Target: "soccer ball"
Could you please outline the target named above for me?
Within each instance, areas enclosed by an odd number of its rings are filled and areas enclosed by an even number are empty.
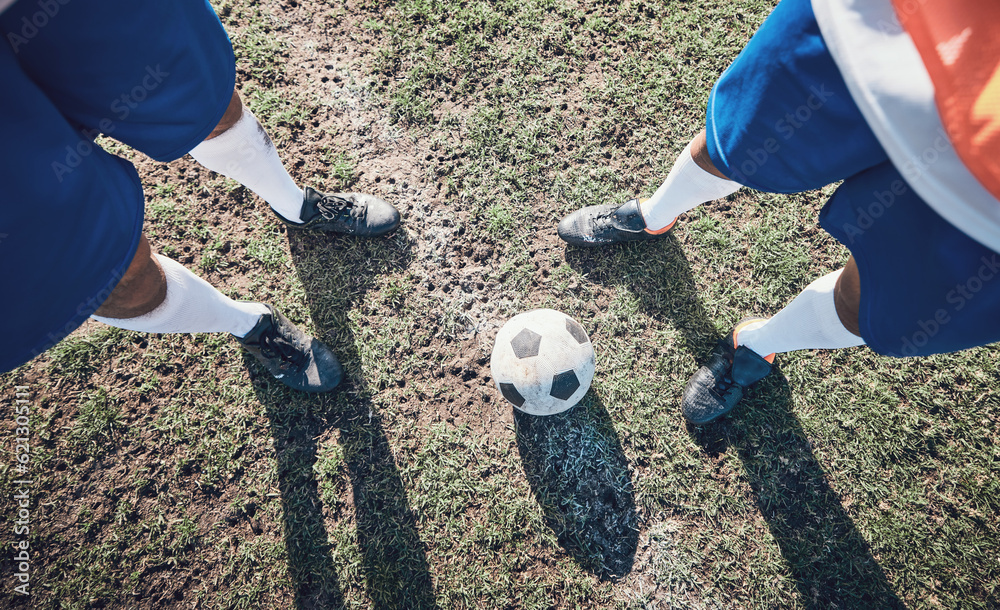
[[[592,344],[582,326],[566,314],[550,309],[536,309],[513,316],[498,332],[491,358],[491,369],[494,380],[502,395],[519,410],[532,415],[549,415],[559,413],[575,405],[586,393],[592,381],[595,369],[595,356]]]

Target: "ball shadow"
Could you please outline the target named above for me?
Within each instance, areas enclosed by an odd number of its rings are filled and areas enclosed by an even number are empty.
[[[606,409],[592,389],[577,406],[562,413],[548,416],[533,416],[514,410],[517,446],[528,482],[538,503],[542,508],[546,525],[556,534],[559,543],[581,567],[606,580],[620,579],[631,571],[638,543],[638,517],[629,467]]]
[[[278,465],[278,478],[285,518],[284,532],[297,608],[341,608],[345,602],[334,561],[316,475],[317,439],[332,431],[337,435],[352,494],[351,501],[342,503],[347,511],[353,507],[358,547],[367,596],[373,609],[435,608],[435,592],[426,558],[426,548],[419,537],[416,517],[412,511],[383,426],[361,372],[360,358],[348,315],[383,274],[406,269],[411,259],[411,242],[402,231],[383,238],[363,240],[292,231],[289,235],[290,249],[319,338],[335,351],[344,368],[345,376],[339,387],[330,393],[313,395],[288,390],[254,363],[249,366],[258,370],[253,384],[270,420]]]

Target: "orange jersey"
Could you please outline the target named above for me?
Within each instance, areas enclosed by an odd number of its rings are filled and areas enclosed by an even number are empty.
[[[816,19],[828,48],[859,110],[891,160],[911,187],[940,216],[983,245],[1000,253],[1000,52],[1000,0],[810,0]]]
[[[993,0],[892,0],[898,19],[913,41],[934,86],[934,97],[942,123],[956,152],[973,175],[995,196],[1000,198],[1000,3]]]

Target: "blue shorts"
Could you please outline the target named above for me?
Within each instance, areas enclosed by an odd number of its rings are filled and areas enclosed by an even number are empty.
[[[890,161],[855,104],[821,36],[809,0],[782,0],[713,88],[707,110],[706,132],[708,153],[719,170],[741,184],[762,191],[788,193],[815,189],[844,180],[820,213],[820,226],[849,248],[858,265],[861,283],[860,331],[867,344],[878,353],[893,356],[917,356],[956,351],[1000,341],[1000,255],[972,239],[939,216],[913,191]]]
[[[92,140],[102,132],[162,162],[179,158],[203,140],[222,118],[235,86],[235,65],[231,43],[210,5],[204,0],[175,0],[153,3],[117,0],[89,3],[64,0],[20,0],[0,15],[0,77],[6,93],[0,97],[0,120],[8,152],[0,170],[0,282],[5,299],[0,300],[1,341],[0,372],[10,370],[51,347],[84,322],[100,306],[120,280],[135,253],[142,232],[144,199],[138,176],[131,164],[102,150]]]

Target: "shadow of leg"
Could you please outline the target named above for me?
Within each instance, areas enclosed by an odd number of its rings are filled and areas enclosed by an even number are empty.
[[[367,594],[374,609],[435,608],[435,594],[426,559],[426,547],[419,538],[416,516],[410,508],[388,439],[370,397],[371,393],[364,378],[357,341],[347,314],[377,283],[382,272],[404,270],[411,260],[410,243],[403,232],[382,238],[358,240],[320,235],[291,233],[291,248],[318,336],[332,348],[344,366],[345,378],[341,386],[324,399],[322,410],[313,411],[322,419],[319,431],[337,428],[344,463],[351,483],[358,544]]]
[[[416,517],[411,509],[388,442],[377,415],[372,413],[372,406],[368,401],[358,400],[330,421],[339,428],[341,445],[351,481],[356,519],[358,544],[361,551],[368,595],[375,609],[414,609],[435,608],[435,594],[426,559],[426,547],[419,537]]]
[[[592,390],[578,406],[559,414],[539,418],[514,410],[517,444],[528,481],[544,514],[546,523],[556,534],[561,545],[581,566],[603,579],[615,579],[625,576],[631,571],[638,542],[638,520],[632,483],[627,462],[607,411]]]
[[[321,426],[314,418],[283,415],[281,401],[265,402],[274,441],[279,487],[284,515],[284,536],[287,549],[290,575],[295,591],[296,609],[317,609],[340,608],[344,603],[334,566],[314,469],[317,452],[315,439]]]
[[[703,428],[689,427],[689,432],[706,452],[717,454],[732,446],[738,453],[761,512],[789,567],[804,604],[810,608],[906,608],[890,586],[869,545],[844,509],[839,495],[830,487],[823,469],[812,452],[812,446],[791,410],[791,394],[785,379],[777,368],[744,401],[737,416]]]
[[[345,602],[336,572],[324,514],[324,504],[318,492],[316,467],[318,449],[316,440],[333,428],[337,428],[343,457],[351,483],[357,533],[357,541],[367,593],[374,609],[435,608],[435,594],[426,559],[426,549],[417,532],[416,517],[410,508],[386,437],[369,401],[352,394],[353,388],[343,388],[324,396],[305,395],[282,388],[258,387],[259,398],[265,406],[275,441],[278,479],[284,513],[284,531],[291,578],[295,589],[296,609],[329,609],[343,607]]]
[[[740,457],[761,511],[795,580],[804,605],[811,608],[901,608],[905,606],[892,591],[884,573],[830,485],[797,418],[791,412],[791,395],[786,381],[778,368],[755,388],[730,417],[712,425],[699,428],[689,426],[689,432],[707,454],[717,455],[733,447]],[[723,331],[718,329],[703,306],[691,270],[680,245],[672,235],[660,242],[592,250],[568,248],[565,256],[570,265],[596,282],[627,287],[651,316],[670,321],[684,339],[679,347],[692,353],[697,364],[702,364]],[[675,389],[678,404],[683,387]]]
[[[702,303],[686,257],[674,235],[669,235],[657,243],[620,246],[598,249],[568,248],[565,255],[567,263],[578,272],[601,284],[627,287],[639,300],[645,310],[657,319],[670,320],[683,337],[685,344],[680,346],[700,359],[707,355],[721,335]]]

